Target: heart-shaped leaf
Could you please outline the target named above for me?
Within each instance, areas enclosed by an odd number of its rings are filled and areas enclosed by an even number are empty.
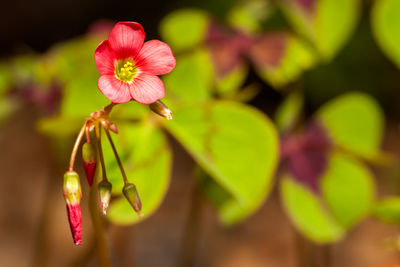
[[[200,10],[194,9],[182,9],[171,13],[164,18],[160,25],[161,25],[160,30],[162,38],[170,45],[173,51],[177,52],[191,48],[201,43],[205,38],[208,29],[209,23],[209,16],[204,12]]]
[[[258,111],[248,106],[231,102],[208,102],[201,105],[183,107],[175,111],[174,120],[166,125],[168,129],[184,146],[203,169],[214,179],[217,184],[230,194],[231,198],[218,207],[220,218],[224,223],[229,224],[237,222],[253,213],[262,203],[270,191],[278,157],[278,138],[275,128],[270,120]]]
[[[316,116],[323,124],[334,141],[336,145],[361,157],[371,159],[375,157],[379,154],[379,150],[383,135],[384,119],[383,113],[377,102],[370,96],[360,93],[349,93],[332,100],[321,107],[317,112]]]
[[[329,212],[325,208],[322,202],[310,189],[298,182],[292,177],[289,175],[284,175],[280,184],[281,197],[286,211],[295,227],[304,235],[315,242],[320,243],[331,243],[340,240],[344,234],[344,229],[335,220]]]
[[[336,54],[349,38],[354,30],[360,14],[361,4],[361,0],[312,0],[308,1],[294,0],[285,0],[281,2],[283,9],[289,20],[299,33],[307,37],[314,45],[323,59],[330,60]]]
[[[375,36],[378,42],[382,49],[388,57],[396,63],[399,68],[400,66],[400,49],[399,45],[400,39],[400,19],[399,15],[400,11],[400,1],[396,0],[380,0],[376,1],[372,10],[372,23]]]
[[[375,192],[373,178],[371,174],[361,162],[350,156],[339,153],[334,153],[331,156],[327,170],[323,176],[321,182],[321,186],[325,202],[327,203],[337,221],[345,228],[349,228],[358,222],[370,213],[374,203]]]
[[[291,34],[282,32],[278,32],[271,34],[267,34],[255,40],[250,52],[251,58],[255,65],[257,73],[265,80],[269,83],[278,88],[283,86],[295,80],[300,76],[302,72],[310,68],[315,62],[315,57],[314,53],[306,42]]]
[[[210,98],[213,80],[213,68],[208,53],[203,49],[197,49],[189,53],[189,52],[177,57],[177,61],[178,63],[175,69],[170,73],[164,77],[166,91],[168,98],[175,102],[200,102]]]

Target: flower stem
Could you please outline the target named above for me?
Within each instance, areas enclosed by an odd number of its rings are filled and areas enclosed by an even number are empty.
[[[80,131],[75,142],[71,155],[69,166],[69,171],[73,171],[76,155],[83,136],[86,128],[87,122],[88,121],[85,121],[83,126]]]
[[[102,171],[102,180],[105,181],[107,180],[106,170],[105,165],[104,159],[101,142],[101,129],[99,123],[96,123],[95,128],[97,143],[97,145],[99,153],[100,160]]]
[[[110,143],[116,159],[122,175],[124,182],[125,185],[129,183],[125,172],[121,161],[115,146],[113,141],[110,135],[108,130],[106,128],[105,130],[106,134]]]
[[[105,107],[103,108],[105,115],[108,115],[111,111],[114,106],[118,104],[119,103],[112,103],[114,102],[111,103]]]
[[[202,216],[203,198],[202,193],[198,179],[193,179],[193,186],[189,214],[185,226],[185,230],[180,250],[177,266],[182,267],[190,266],[194,266],[195,264],[196,257],[199,240],[201,236],[201,226]]]
[[[96,243],[96,250],[99,262],[101,267],[111,267],[110,257],[105,236],[104,227],[101,216],[98,209],[97,200],[97,186],[92,186],[90,190],[89,208],[92,219],[93,227],[95,235]]]

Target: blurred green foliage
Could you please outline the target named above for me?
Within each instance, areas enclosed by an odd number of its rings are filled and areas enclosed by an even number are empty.
[[[356,27],[362,9],[360,0],[313,0],[311,8],[303,7],[298,0],[271,1],[254,0],[226,3],[230,8],[222,17],[215,17],[216,12],[197,9],[184,9],[175,11],[166,16],[160,25],[161,38],[170,45],[177,59],[177,66],[171,73],[163,77],[166,89],[165,102],[174,113],[174,121],[165,121],[153,115],[146,106],[133,102],[115,106],[110,119],[118,125],[119,134],[113,136],[130,181],[136,184],[143,203],[143,217],[139,217],[121,195],[122,180],[110,146],[103,136],[103,144],[108,176],[113,185],[114,198],[107,217],[116,224],[136,223],[150,216],[160,205],[168,189],[172,159],[172,153],[166,133],[170,133],[190,154],[200,169],[194,179],[198,179],[205,193],[214,205],[222,224],[229,225],[241,222],[256,211],[266,200],[277,178],[283,205],[291,221],[301,234],[318,243],[334,242],[343,238],[347,231],[371,214],[384,221],[398,222],[400,206],[397,197],[377,201],[377,194],[372,175],[366,162],[375,163],[382,158],[381,146],[385,124],[383,111],[373,98],[363,93],[348,93],[325,103],[311,117],[307,116],[307,97],[328,93],[326,87],[344,84],[349,87],[352,81],[336,79],[334,68],[329,64],[346,44]],[[98,110],[109,103],[96,87],[98,75],[93,56],[96,45],[107,36],[89,34],[56,45],[43,55],[30,54],[9,59],[0,64],[0,124],[12,115],[22,101],[12,97],[12,91],[34,89],[48,91],[55,79],[62,84],[62,95],[57,113],[43,117],[36,123],[38,131],[60,145],[56,153],[66,150],[61,144],[70,144],[71,139],[91,112]],[[319,192],[314,191],[283,168],[282,175],[276,176],[280,157],[279,136],[300,134],[311,120],[321,123],[332,143],[329,151],[327,167],[318,178]],[[375,35],[384,52],[398,65],[400,64],[399,19],[400,6],[397,0],[379,0],[373,8],[372,21]],[[267,115],[244,103],[256,96],[261,80],[278,91],[285,99],[277,110],[274,124]],[[304,72],[313,77],[322,77],[317,91],[308,91],[305,96],[301,81]],[[258,75],[258,79],[249,79],[249,73]],[[328,69],[328,76],[318,75]],[[277,17],[284,22],[276,23]],[[221,73],[222,66],[227,68]]]

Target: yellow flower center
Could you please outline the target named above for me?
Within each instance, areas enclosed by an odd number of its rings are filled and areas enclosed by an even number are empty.
[[[130,82],[135,78],[137,73],[137,69],[134,64],[132,60],[127,59],[127,60],[118,61],[115,67],[115,74],[118,79],[125,82]]]

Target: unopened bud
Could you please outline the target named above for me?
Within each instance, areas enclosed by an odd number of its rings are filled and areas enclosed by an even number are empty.
[[[79,204],[71,205],[73,204],[67,204],[67,212],[71,231],[72,235],[75,245],[81,245],[82,243],[82,219],[81,208]]]
[[[96,169],[97,162],[96,161],[96,150],[93,144],[89,143],[85,143],[82,147],[82,154],[84,167],[87,180],[90,186],[92,186],[93,181]]]
[[[67,171],[64,176],[63,188],[63,192],[66,203],[68,218],[73,239],[76,245],[80,245],[82,242],[82,218],[80,204],[80,200],[82,196],[81,186],[80,184],[79,177],[77,173],[73,171]]]
[[[140,210],[141,212],[142,206],[141,201],[135,185],[130,183],[127,183],[123,188],[123,193],[126,198],[135,211],[140,215]]]
[[[63,193],[67,204],[79,204],[82,194],[79,176],[76,172],[72,171],[69,171],[64,174]]]
[[[100,206],[104,215],[106,214],[110,201],[111,197],[112,187],[111,183],[105,180],[102,180],[98,185],[98,189],[100,200]]]
[[[151,104],[150,105],[150,109],[155,113],[167,119],[167,120],[171,120],[173,118],[172,116],[172,112],[164,103],[159,100]]]
[[[116,134],[118,134],[118,129],[116,125],[105,119],[102,119],[101,122],[102,125],[105,130],[110,130]]]
[[[117,126],[113,123],[110,123],[109,125],[109,129],[116,134],[118,134],[118,130]]]

